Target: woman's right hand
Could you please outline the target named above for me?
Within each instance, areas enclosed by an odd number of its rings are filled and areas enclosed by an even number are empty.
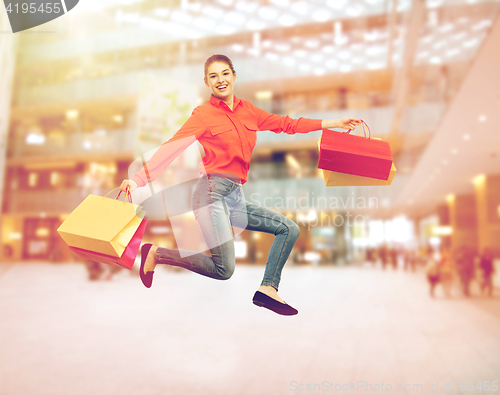
[[[126,192],[127,187],[129,187],[130,194],[131,193],[138,187],[136,183],[136,182],[131,179],[126,179],[124,180],[123,180],[120,186],[120,189],[124,192]]]

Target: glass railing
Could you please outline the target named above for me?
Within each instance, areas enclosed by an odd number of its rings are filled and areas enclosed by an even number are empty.
[[[27,190],[14,190],[9,192],[9,197],[7,200],[7,213],[12,214],[18,214],[25,213],[48,216],[53,215],[67,214],[71,212],[90,194],[94,194],[99,196],[103,196],[113,188],[74,188],[72,189],[58,189],[36,190],[31,191]]]
[[[64,82],[38,86],[21,87],[14,99],[15,106],[19,107],[52,103],[59,103],[62,105],[70,100],[73,101],[83,101],[95,99],[102,99],[108,97],[117,97],[131,95],[137,95],[140,78],[139,79],[140,72],[109,76],[101,78],[95,78],[81,79],[69,82]]]
[[[134,131],[131,129],[119,130],[107,131],[103,134],[86,133],[58,136],[56,140],[49,137],[43,137],[43,143],[38,139],[39,144],[27,144],[27,137],[17,136],[9,142],[9,149],[12,158],[28,156],[45,156],[92,153],[92,154],[126,152],[132,152],[134,148]]]

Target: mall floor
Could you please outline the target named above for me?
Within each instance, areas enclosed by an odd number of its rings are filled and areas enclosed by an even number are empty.
[[[432,300],[422,270],[413,273],[364,265],[353,267],[285,267],[280,293],[283,299],[299,310],[298,316],[284,317],[253,305],[251,300],[263,273],[263,266],[239,265],[230,281],[212,280],[186,271],[157,268],[152,289],[144,288],[135,274],[124,269],[110,280],[89,281],[83,264],[32,263],[0,264],[0,394],[5,395],[159,395],[196,394],[211,395],[321,393],[352,393],[445,394],[460,393],[460,383],[468,394],[500,393],[491,382],[500,380],[500,291],[491,298],[479,296],[477,286],[473,287],[473,297],[466,299],[457,292],[447,299],[439,286]]]

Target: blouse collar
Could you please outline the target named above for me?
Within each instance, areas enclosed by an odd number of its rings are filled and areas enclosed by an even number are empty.
[[[223,102],[224,104],[226,103],[222,100],[217,98],[212,94],[209,101],[210,101],[211,104],[217,107],[220,107]],[[235,95],[233,98],[233,111],[240,102],[240,99],[238,99]]]

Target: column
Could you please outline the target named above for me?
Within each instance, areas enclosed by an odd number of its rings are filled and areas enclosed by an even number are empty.
[[[478,227],[478,247],[481,252],[486,246],[491,248],[495,255],[500,255],[500,175],[479,175],[474,180],[475,192]]]
[[[450,218],[450,225],[452,226],[453,232],[451,236],[451,246],[452,250],[464,246],[471,248],[469,249],[477,250],[478,246],[478,239],[476,203],[476,199],[474,194],[466,195],[452,195],[448,197],[449,212]]]
[[[439,220],[439,225],[442,226],[450,226],[450,211],[449,204],[442,204],[437,207],[437,213]],[[441,236],[442,241],[442,245],[448,248],[452,247],[451,246],[451,237],[449,236]]]

